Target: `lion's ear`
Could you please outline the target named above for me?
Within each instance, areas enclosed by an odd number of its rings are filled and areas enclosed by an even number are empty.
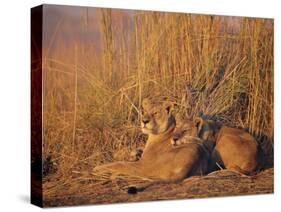
[[[204,122],[204,120],[200,117],[196,117],[194,120],[194,125],[197,129],[197,131],[198,137],[202,129]]]
[[[148,98],[144,98],[142,102],[142,106],[144,110],[149,110],[147,109],[151,108],[152,103],[150,99]]]
[[[168,114],[171,114],[173,107],[173,103],[170,101],[165,101],[163,104],[163,105],[166,110]]]

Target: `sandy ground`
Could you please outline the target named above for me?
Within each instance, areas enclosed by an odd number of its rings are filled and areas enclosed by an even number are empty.
[[[155,200],[166,200],[192,198],[199,198],[225,196],[260,194],[264,194],[273,193],[274,189],[274,169],[270,168],[253,176],[246,176],[233,172],[225,170],[216,171],[205,176],[197,176],[191,177],[180,183],[158,184],[151,185],[143,191],[136,194],[128,194],[127,189],[129,185],[143,183],[147,182],[139,179],[130,179],[123,177],[94,176],[93,173],[81,172],[73,172],[68,179],[63,180],[58,176],[49,180],[45,180],[44,185],[44,207],[63,206],[94,204],[102,204],[126,202],[133,202]]]

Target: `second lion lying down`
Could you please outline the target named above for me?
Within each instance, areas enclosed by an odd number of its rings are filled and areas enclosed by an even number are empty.
[[[202,118],[197,117],[195,122],[197,127],[195,127],[192,125],[190,120],[182,120],[178,121],[177,128],[174,133],[174,136],[172,142],[173,145],[177,146],[190,143],[191,139],[202,139],[204,144],[211,151],[211,157],[209,158],[208,171],[209,172],[216,170],[219,167],[223,167],[229,170],[233,170],[246,175],[254,173],[257,167],[258,155],[258,145],[256,141],[253,136],[246,132],[240,129],[223,126],[211,120],[205,120]]]

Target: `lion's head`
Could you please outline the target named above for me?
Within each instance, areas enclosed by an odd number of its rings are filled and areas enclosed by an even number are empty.
[[[142,110],[143,108],[142,115],[141,126],[143,134],[153,134],[155,135],[163,133],[167,131],[170,127],[175,125],[175,119],[173,115],[172,114],[172,108],[173,104],[169,101],[165,101],[161,103],[157,102],[153,102],[150,98],[145,98],[142,103]]]
[[[215,136],[220,126],[219,124],[211,120],[207,120],[202,118],[203,117],[197,117],[193,119],[186,118],[182,119],[181,117],[177,116],[176,120],[177,124],[176,128],[175,128],[173,137],[171,142],[174,146],[178,143],[187,143],[190,139],[190,141],[196,139],[201,139],[205,141],[208,140],[214,142],[215,142]]]
[[[176,117],[176,122],[177,124],[175,129],[174,132],[171,143],[175,146],[180,139],[180,143],[187,143],[195,139],[199,139],[198,135],[200,130],[201,119],[198,117],[193,120],[189,118],[182,118],[179,116]]]

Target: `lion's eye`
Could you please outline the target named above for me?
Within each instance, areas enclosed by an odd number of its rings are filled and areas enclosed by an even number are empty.
[[[158,111],[157,111],[153,113],[153,115],[157,115],[158,113]]]
[[[183,130],[183,132],[184,134],[189,132],[190,130],[191,129],[187,129]]]

